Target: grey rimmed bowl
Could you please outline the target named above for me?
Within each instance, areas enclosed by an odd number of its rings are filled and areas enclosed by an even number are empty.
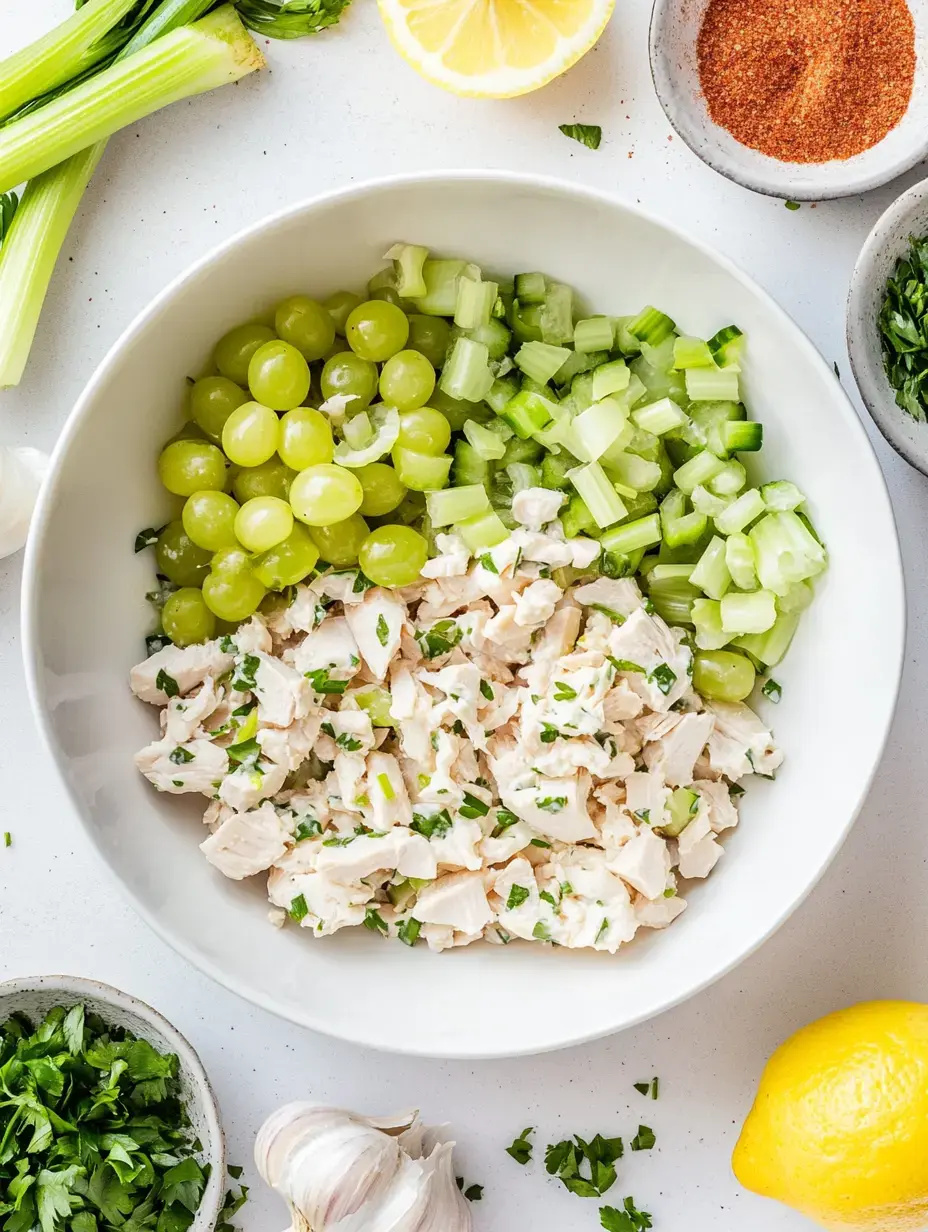
[[[190,1232],[212,1232],[223,1204],[226,1166],[225,1143],[218,1104],[208,1077],[196,1052],[183,1035],[157,1011],[140,1000],[116,988],[91,979],[64,975],[47,975],[0,981],[0,1023],[14,1012],[20,1012],[36,1022],[54,1007],[82,1004],[111,1025],[129,1030],[138,1038],[145,1040],[159,1051],[177,1054],[181,1096],[190,1119],[193,1134],[203,1145],[202,1162],[210,1164],[210,1175]]]
[[[715,171],[753,191],[787,199],[816,201],[862,193],[887,183],[928,156],[928,0],[907,0],[915,25],[916,66],[911,103],[901,122],[877,145],[852,158],[816,164],[782,162],[743,145],[712,120],[700,88],[696,49],[699,31],[709,0],[654,0],[650,31],[650,59],[652,76],[657,96],[671,125],[693,152]]]
[[[852,369],[862,398],[879,430],[897,453],[918,470],[928,476],[928,422],[918,422],[895,403],[895,395],[884,370],[877,320],[888,279],[897,261],[907,250],[910,235],[921,236],[928,234],[928,179],[913,187],[893,202],[878,220],[864,244],[853,271],[847,305],[847,346]]]

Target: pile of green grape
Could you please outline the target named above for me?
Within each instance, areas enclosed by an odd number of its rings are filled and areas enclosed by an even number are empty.
[[[180,517],[161,530],[155,547],[159,572],[177,587],[161,610],[164,634],[181,646],[209,639],[219,630],[251,617],[269,594],[301,582],[322,562],[339,569],[359,566],[370,583],[399,587],[416,581],[429,553],[428,540],[412,526],[425,512],[424,492],[446,485],[452,458],[447,452],[453,431],[447,414],[426,403],[442,400],[434,385],[450,341],[450,324],[442,318],[405,313],[394,290],[375,286],[368,300],[344,290],[321,302],[296,294],[277,305],[273,326],[253,322],[233,328],[218,341],[212,356],[215,373],[198,379],[189,390],[189,421],[163,449],[158,460],[159,477],[167,491],[185,500]],[[332,418],[315,407],[336,395],[350,395],[349,418],[368,408],[376,397],[399,412],[399,433],[388,459],[353,468],[336,464]]]

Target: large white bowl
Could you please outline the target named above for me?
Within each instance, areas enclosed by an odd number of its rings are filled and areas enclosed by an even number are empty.
[[[844,839],[860,807],[881,753],[893,711],[904,648],[904,593],[894,522],[883,479],[861,425],[831,371],[797,327],[760,289],[723,258],[634,208],[592,191],[544,180],[485,171],[397,179],[355,187],[288,209],[222,245],[171,285],[141,314],[106,357],[70,416],[55,454],[27,551],[24,590],[25,659],[34,709],[86,832],[146,920],[193,963],[247,998],[299,1023],[342,1038],[389,1050],[430,1055],[479,1057],[538,1052],[606,1034],[657,1014],[719,978],[763,942],[808,893]],[[479,945],[440,955],[385,942],[361,929],[318,942],[297,929],[272,929],[260,877],[251,888],[225,880],[198,853],[200,807],[157,795],[133,768],[132,756],[157,730],[156,712],[129,696],[125,675],[141,654],[151,616],[144,595],[153,578],[150,554],[133,555],[134,534],[165,511],[153,460],[180,420],[185,375],[198,370],[219,334],[295,290],[319,295],[362,284],[395,239],[413,240],[499,270],[541,269],[580,288],[597,310],[626,313],[651,302],[668,311],[689,332],[705,336],[733,321],[750,337],[745,377],[751,412],[765,423],[764,473],[794,479],[810,497],[811,513],[830,551],[830,570],[777,678],[784,684],[782,704],[769,714],[788,757],[776,783],[752,783],[723,861],[670,930],[644,936],[616,957],[518,944],[505,948]]]

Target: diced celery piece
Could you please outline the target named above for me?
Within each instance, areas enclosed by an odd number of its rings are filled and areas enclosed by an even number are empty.
[[[604,549],[628,555],[637,550],[656,545],[661,541],[661,522],[658,514],[654,513],[612,528],[599,537]]]
[[[527,377],[543,385],[553,378],[556,373],[570,355],[568,348],[553,346],[543,342],[527,342],[522,345],[514,357],[515,363]]]
[[[477,553],[503,542],[509,535],[509,531],[497,513],[493,511],[487,511],[458,523],[456,529],[472,553]]]
[[[641,357],[655,372],[667,375],[672,374],[673,366],[674,344],[675,340],[673,336],[667,336],[658,343],[652,344],[647,341],[641,341]],[[674,373],[674,380],[680,379]]]
[[[721,430],[722,445],[727,452],[753,452],[758,451],[762,448],[763,440],[763,425],[755,421],[742,420],[723,424]]]
[[[485,401],[498,416],[508,402],[519,392],[519,386],[513,377],[496,378],[485,397]]]
[[[517,435],[523,439],[528,438],[548,425],[554,417],[555,407],[549,400],[538,394],[520,391],[503,408],[499,414],[513,429]]]
[[[488,461],[479,454],[467,440],[458,440],[455,444],[452,478],[454,485],[459,486],[488,482],[490,477],[490,467]]]
[[[450,455],[425,455],[397,445],[392,452],[394,466],[401,481],[406,487],[414,491],[428,492],[447,486],[452,459]]]
[[[529,305],[541,304],[545,301],[546,285],[544,274],[537,272],[516,274],[514,281],[514,295],[522,303]]]
[[[764,634],[750,634],[736,639],[733,644],[746,651],[760,661],[765,667],[772,667],[780,662],[788,649],[799,623],[799,613],[784,613],[779,616],[771,629]]]
[[[506,467],[506,472],[512,484],[513,494],[528,488],[539,486],[540,476],[538,468],[526,463],[513,463]]]
[[[591,461],[596,461],[613,445],[623,432],[628,422],[626,413],[619,403],[612,399],[608,398],[594,404],[576,416],[572,422],[573,431],[584,449],[584,457]]]
[[[404,243],[397,243],[392,246],[385,255],[386,259],[393,260],[394,266],[396,291],[402,298],[413,298],[425,296],[428,290],[423,273],[423,267],[430,251],[422,246]]]
[[[720,605],[718,601],[707,599],[696,599],[692,607],[692,620],[696,630],[696,645],[701,649],[710,650],[721,649],[731,640],[729,635],[722,629]]]
[[[695,563],[667,563],[659,561],[657,564],[653,565],[649,573],[649,584],[676,581],[691,581],[691,575],[695,567]]]
[[[552,378],[557,387],[565,387],[570,385],[574,377],[582,373],[591,372],[597,367],[605,364],[609,359],[609,353],[605,351],[596,351],[585,354],[574,350],[569,352],[568,357]]]
[[[740,492],[744,486],[747,478],[745,469],[741,463],[735,459],[731,459],[725,465],[706,485],[712,494],[722,497],[733,496]]]
[[[535,464],[539,462],[544,455],[544,449],[533,439],[523,439],[513,435],[507,442],[506,449],[502,462],[503,467],[516,463],[528,463]]]
[[[602,529],[611,526],[625,517],[627,513],[626,507],[598,462],[594,461],[583,466],[574,468],[567,472],[567,476],[588,508],[597,526]]]
[[[611,318],[604,316],[597,316],[578,321],[574,327],[574,347],[577,352],[586,353],[605,350],[610,351],[614,345],[614,332]]]
[[[778,597],[777,602],[778,611],[782,613],[798,613],[806,609],[814,599],[814,588],[811,581],[805,580],[793,584],[784,595]]]
[[[736,365],[740,360],[743,343],[743,333],[735,324],[720,329],[708,342],[708,347],[716,362],[721,367]]]
[[[740,402],[739,373],[733,368],[721,369],[689,368],[685,371],[686,391],[691,401],[713,401],[722,400]]]
[[[454,341],[440,378],[439,388],[451,397],[472,402],[482,401],[489,394],[495,379],[489,367],[488,347],[462,336]]]
[[[442,527],[471,518],[482,513],[489,508],[489,497],[482,483],[430,492],[426,498],[429,517],[434,527]]]
[[[805,502],[804,494],[792,483],[788,481],[774,481],[761,486],[760,491],[768,511],[775,512],[791,511],[796,509]]]
[[[696,793],[685,787],[676,787],[671,794],[667,804],[669,820],[659,827],[661,834],[667,837],[677,837],[683,832],[693,819],[698,811],[699,797]]]
[[[692,612],[694,603],[702,597],[700,592],[692,583],[681,578],[649,581],[649,597],[658,615],[671,625],[692,624]]]
[[[544,302],[540,314],[540,326],[542,339],[545,343],[560,345],[571,342],[573,338],[573,289],[565,284],[552,283],[547,286]]]
[[[705,485],[724,469],[725,463],[709,451],[703,450],[673,472],[673,481],[680,490],[689,496],[697,485]]]
[[[465,330],[454,325],[451,335],[452,340],[459,336],[463,335],[475,342],[481,343],[487,346],[489,360],[498,362],[505,360],[511,368],[511,362],[508,358],[508,352],[511,335],[509,330],[501,321],[491,318],[487,322]]]
[[[610,476],[616,481],[636,491],[652,491],[661,481],[661,468],[657,463],[646,460],[635,454],[623,451],[609,451],[603,458],[603,465],[607,466]]]
[[[492,310],[497,298],[498,287],[496,283],[462,277],[458,279],[454,318],[455,325],[466,330],[474,330],[479,327],[488,325],[491,319]]]
[[[461,260],[451,259],[429,259],[424,262],[422,273],[426,288],[423,294],[415,298],[414,302],[418,312],[427,315],[453,316],[457,297],[457,281],[467,268],[467,263]]]
[[[710,599],[721,600],[729,589],[733,579],[726,562],[726,541],[718,536],[713,536],[689,577],[690,582],[701,588]]]
[[[657,510],[658,506],[658,500],[653,492],[636,492],[626,489],[620,485],[615,485],[628,509],[629,520],[637,519]]]
[[[667,397],[637,408],[632,414],[632,419],[639,428],[658,436],[687,424],[687,415],[671,398]]]
[[[540,323],[542,306],[538,304],[524,304],[516,297],[510,306],[508,314],[508,321],[515,339],[520,343],[528,340],[542,341],[542,336]]]
[[[731,592],[721,598],[720,607],[722,627],[730,635],[756,634],[763,633],[772,628],[777,618],[775,595],[770,590],[758,590],[749,593]]]
[[[628,408],[632,408],[646,396],[648,392],[647,388],[636,373],[632,372],[627,386],[622,395],[622,400]]]
[[[729,452],[724,441],[723,433],[729,421],[742,421],[746,419],[746,410],[740,403],[729,401],[709,401],[696,403],[689,408],[691,428],[686,437],[695,443],[700,443],[720,457],[726,458]]]
[[[582,498],[574,493],[570,498],[566,507],[561,511],[560,518],[566,538],[572,538],[582,532],[596,530],[596,522]]]
[[[786,595],[794,583],[814,577],[825,568],[826,560],[825,550],[796,513],[786,511],[766,514],[752,529],[750,535],[755,555],[757,573],[761,586],[779,595]]]
[[[696,512],[691,512],[669,522],[662,522],[664,541],[668,547],[674,548],[697,543],[706,532],[708,521],[705,516]]]
[[[620,393],[628,389],[631,376],[630,370],[623,359],[618,359],[601,365],[593,370],[592,383],[592,396],[596,402],[614,393]]]
[[[714,518],[723,512],[732,502],[733,497],[720,497],[713,494],[704,485],[697,485],[691,494],[691,502],[695,510],[708,516]]]
[[[724,535],[729,535],[742,530],[765,512],[764,501],[758,490],[752,488],[744,492],[722,513],[715,520],[716,527]]]
[[[566,475],[571,464],[562,458],[550,453],[546,453],[542,460],[540,468],[540,479],[542,486],[554,489],[565,490],[570,487],[570,482]]]
[[[697,367],[715,367],[715,361],[707,343],[703,340],[695,337],[685,336],[680,336],[674,339],[673,358],[674,369],[680,370]]]
[[[757,588],[753,546],[748,536],[740,532],[734,532],[725,540],[725,560],[735,586],[742,591],[749,591]]]
[[[626,355],[632,355],[640,352],[641,345],[639,339],[629,331],[630,324],[636,320],[636,316],[622,316],[613,318],[616,342],[616,348]]]
[[[567,399],[562,399],[562,403],[573,413],[578,413],[593,404],[594,399],[592,395],[593,383],[593,372],[585,372],[575,376],[571,383],[570,393]]]
[[[364,448],[371,440],[373,436],[373,429],[369,415],[364,410],[346,419],[342,429],[344,438],[354,451]]]
[[[629,334],[640,342],[645,342],[654,347],[674,333],[676,326],[670,317],[651,306],[647,306],[635,317],[628,321],[626,327]]]

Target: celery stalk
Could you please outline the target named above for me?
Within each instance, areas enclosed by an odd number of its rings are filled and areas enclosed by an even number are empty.
[[[18,385],[26,364],[49,283],[60,249],[82,196],[105,147],[106,142],[100,142],[74,155],[61,164],[30,181],[0,252],[0,387]]]
[[[0,129],[0,192],[9,190],[163,106],[238,79],[265,64],[263,56],[230,5],[224,5],[196,23],[173,31],[127,59],[119,61],[46,105]]]

